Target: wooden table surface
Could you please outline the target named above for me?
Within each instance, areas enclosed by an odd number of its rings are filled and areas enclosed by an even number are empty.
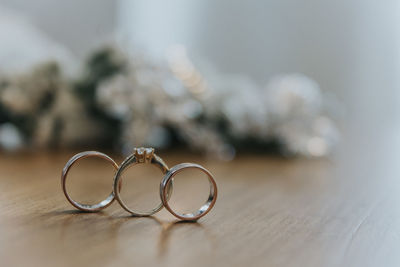
[[[165,153],[161,155],[169,165],[184,161],[193,161],[204,165],[215,175],[219,188],[219,198],[214,209],[196,223],[180,223],[164,210],[152,217],[146,218],[132,218],[115,202],[105,211],[98,213],[81,213],[74,210],[65,199],[60,188],[60,171],[73,152],[1,154],[0,163],[0,266],[125,266],[129,265],[204,266],[400,266],[400,217],[399,144],[398,131],[378,129],[360,134],[360,129],[350,130],[343,138],[340,146],[331,159],[285,159],[262,155],[239,155],[233,162],[220,162],[208,160],[188,153]],[[101,169],[93,167],[86,170],[95,175],[101,175]],[[148,187],[144,191],[154,195],[158,188]],[[139,175],[144,170],[138,168]],[[148,180],[142,179],[145,186]]]

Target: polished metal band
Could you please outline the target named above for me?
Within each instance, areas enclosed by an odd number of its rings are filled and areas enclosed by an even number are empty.
[[[99,211],[107,207],[116,199],[123,208],[134,216],[150,216],[161,210],[165,206],[168,211],[179,219],[193,221],[197,220],[207,214],[214,207],[217,197],[217,185],[211,173],[206,169],[200,165],[192,163],[184,163],[176,165],[170,169],[168,167],[161,158],[157,156],[152,148],[135,148],[132,154],[125,159],[123,163],[119,166],[115,161],[105,154],[97,151],[88,151],[77,154],[69,160],[63,169],[61,177],[61,183],[64,194],[69,202],[78,209],[83,211],[94,212]],[[113,183],[113,190],[107,198],[98,203],[93,205],[83,204],[72,199],[69,195],[66,188],[66,181],[70,168],[78,161],[88,157],[98,157],[106,160],[112,164],[116,171]],[[120,194],[122,181],[122,175],[125,170],[132,166],[144,163],[153,164],[159,168],[164,175],[160,184],[160,194],[161,202],[154,208],[146,212],[140,212],[130,209],[123,201]],[[188,168],[198,169],[207,175],[210,187],[209,195],[207,201],[196,212],[183,214],[174,211],[171,207],[168,202],[172,194],[174,176]]]
[[[172,214],[178,218],[182,220],[188,220],[193,221],[197,220],[205,215],[212,209],[215,204],[217,197],[217,186],[215,181],[211,173],[206,169],[200,165],[192,163],[183,163],[174,166],[166,173],[161,182],[160,187],[160,196],[163,204],[168,211]],[[167,189],[172,181],[175,175],[179,173],[188,168],[192,168],[199,169],[207,175],[210,186],[209,196],[205,204],[202,205],[199,210],[193,213],[182,214],[174,211],[170,206],[168,202],[170,195]]]
[[[126,158],[119,168],[114,178],[114,193],[115,197],[120,204],[124,209],[130,213],[135,216],[149,216],[154,214],[159,211],[163,208],[163,204],[161,202],[158,206],[147,212],[141,212],[135,211],[129,208],[124,202],[121,197],[119,190],[116,190],[117,186],[120,182],[123,173],[127,168],[139,163],[148,163],[156,165],[162,172],[163,174],[167,173],[169,169],[167,165],[165,164],[163,160],[154,153],[154,149],[150,148],[135,148],[133,154],[132,154]],[[171,182],[166,193],[166,199],[171,195],[172,188],[173,186]]]
[[[118,165],[115,161],[105,154],[100,152],[94,151],[85,151],[75,155],[68,161],[63,169],[61,177],[61,183],[63,192],[67,199],[72,205],[78,209],[83,211],[94,212],[99,211],[109,206],[115,199],[113,190],[107,198],[98,203],[93,205],[83,204],[78,202],[74,200],[70,197],[66,188],[66,181],[68,173],[71,167],[78,161],[85,158],[92,157],[98,157],[106,160],[111,163],[116,170],[118,170]],[[121,187],[121,183],[118,187],[119,187],[119,191]]]

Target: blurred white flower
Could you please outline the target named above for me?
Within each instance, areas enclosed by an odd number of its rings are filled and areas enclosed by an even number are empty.
[[[61,87],[58,91],[55,97],[53,105],[48,111],[37,118],[37,124],[31,138],[33,146],[44,147],[52,145],[57,145],[61,147],[72,147],[84,144],[88,145],[96,143],[97,140],[101,140],[105,132],[104,128],[99,123],[92,119],[86,111],[84,106],[68,87]]]
[[[319,87],[317,83],[311,79],[301,74],[293,74],[279,76],[274,78],[268,83],[264,92],[264,99],[268,106],[269,112],[273,121],[271,131],[286,147],[287,152],[291,154],[299,154],[317,157],[329,154],[338,141],[339,137],[338,131],[333,122],[328,118],[323,115],[324,99]]]
[[[322,96],[318,84],[313,80],[302,74],[291,74],[289,75],[283,75],[272,78],[270,82],[267,85],[264,92],[264,100],[271,114],[278,119],[282,119],[290,117],[303,116],[312,116],[319,112],[322,104]]]
[[[126,76],[119,74],[103,82],[97,87],[96,92],[96,99],[99,105],[101,105],[107,113],[116,118],[120,118],[121,119],[129,115],[131,109],[132,93],[133,93]]]
[[[228,122],[233,136],[239,137],[248,136],[262,136],[267,132],[268,120],[268,115],[266,106],[261,96],[262,92],[261,90],[253,81],[246,77],[240,76],[226,76],[215,86],[213,91],[215,96],[221,102],[213,104],[216,105],[215,109],[220,109],[220,112],[224,115]],[[218,93],[221,96],[217,96]]]
[[[10,123],[5,123],[0,125],[0,146],[1,148],[9,151],[13,151],[22,148],[23,144],[23,139],[22,135],[16,126]]]
[[[261,87],[248,77],[241,75],[224,75],[211,68],[201,71],[192,63],[183,47],[179,47],[170,56],[167,63],[150,61],[142,56],[117,54],[113,55],[110,49],[100,52],[100,59],[93,66],[89,64],[89,72],[94,68],[94,75],[84,79],[82,90],[88,90],[86,98],[94,96],[95,108],[89,98],[89,108],[85,106],[87,99],[82,99],[75,95],[56,64],[45,64],[37,66],[29,72],[6,76],[0,76],[0,104],[8,113],[4,118],[10,118],[15,115],[33,122],[33,126],[29,124],[29,140],[35,146],[94,144],[103,138],[120,137],[113,144],[121,145],[124,151],[130,151],[132,147],[146,145],[162,148],[169,147],[171,140],[177,140],[194,149],[224,160],[231,160],[236,152],[236,145],[263,144],[278,140],[287,154],[316,157],[328,155],[339,140],[339,133],[334,123],[325,113],[327,105],[325,98],[316,82],[301,74],[281,75],[273,78],[265,87]],[[4,147],[17,147],[19,138],[11,139],[9,130],[4,133]],[[117,71],[101,77],[96,71],[103,68],[107,69],[110,65]],[[116,133],[110,133],[110,129],[115,127]],[[94,86],[94,95],[90,95]]]
[[[20,88],[12,85],[5,88],[4,88],[2,93],[0,96],[0,102],[7,108],[17,113],[32,112],[33,110],[33,101],[30,101],[28,94],[24,94],[24,91]]]

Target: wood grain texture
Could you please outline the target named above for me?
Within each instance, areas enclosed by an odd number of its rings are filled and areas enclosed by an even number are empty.
[[[161,154],[168,165],[189,161],[200,163],[213,172],[219,187],[219,198],[215,207],[209,214],[196,223],[180,223],[164,210],[152,217],[146,218],[131,218],[116,202],[102,213],[82,213],[73,209],[65,199],[60,188],[60,173],[64,164],[73,153],[29,153],[0,156],[0,266],[120,266],[132,265],[195,266],[400,266],[400,205],[399,200],[400,184],[399,179],[398,155],[392,134],[371,145],[372,133],[367,136],[354,135],[346,139],[332,160],[282,159],[258,155],[241,155],[231,162],[216,162],[184,153]],[[92,168],[93,173],[101,170]]]

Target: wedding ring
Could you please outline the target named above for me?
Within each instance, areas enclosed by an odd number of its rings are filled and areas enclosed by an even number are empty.
[[[124,160],[119,168],[116,162],[107,155],[103,153],[95,151],[90,151],[82,152],[73,156],[64,167],[61,176],[61,183],[64,194],[69,202],[78,209],[83,211],[94,212],[99,211],[107,207],[116,199],[123,208],[134,216],[149,216],[159,211],[165,206],[168,211],[176,217],[182,220],[195,221],[207,214],[214,207],[217,197],[217,185],[211,173],[206,169],[200,165],[192,163],[184,163],[176,165],[170,169],[168,167],[161,158],[156,155],[153,148],[135,148],[133,153]],[[69,195],[66,188],[66,180],[70,169],[77,161],[89,157],[98,157],[106,160],[111,163],[116,170],[113,185],[113,190],[107,198],[98,203],[93,205],[83,204],[72,199]],[[122,174],[128,167],[141,163],[148,163],[156,165],[160,169],[164,175],[160,184],[160,193],[161,203],[153,209],[147,212],[138,212],[131,209],[123,202],[120,194],[122,179],[121,181]],[[209,195],[207,201],[195,213],[179,213],[174,211],[171,207],[168,202],[172,194],[174,176],[188,168],[198,169],[207,175],[210,187]]]
[[[179,219],[193,221],[197,220],[205,215],[212,209],[215,204],[217,197],[217,186],[215,181],[211,173],[206,169],[200,165],[192,163],[183,163],[174,166],[166,173],[161,182],[160,187],[160,196],[163,204],[168,211]],[[184,214],[178,213],[173,210],[168,203],[169,198],[171,195],[167,189],[172,181],[174,176],[179,173],[188,168],[192,168],[199,169],[207,175],[210,186],[209,196],[205,204],[202,205],[199,210],[193,213],[188,213]]]
[[[162,172],[163,174],[167,173],[169,169],[162,159],[155,154],[153,148],[142,148],[135,148],[133,153],[125,159],[118,169],[114,179],[114,193],[115,197],[120,204],[124,209],[130,213],[135,216],[149,216],[154,214],[159,211],[163,208],[163,204],[161,202],[158,206],[147,212],[141,212],[135,211],[129,208],[124,202],[121,197],[119,190],[116,190],[123,173],[128,167],[135,165],[139,163],[148,163],[156,165]],[[165,191],[165,197],[169,199],[172,189],[172,183],[170,183]]]
[[[109,206],[115,199],[113,190],[107,198],[98,203],[93,205],[83,204],[76,201],[71,198],[68,193],[66,187],[66,179],[69,171],[72,166],[78,161],[85,158],[90,157],[98,157],[106,160],[111,163],[116,170],[118,170],[118,164],[112,159],[107,155],[103,153],[95,151],[85,151],[75,155],[68,161],[63,169],[62,173],[61,178],[62,189],[67,199],[72,205],[78,209],[83,211],[94,212],[99,211]],[[119,189],[120,191],[121,184],[119,184]]]

